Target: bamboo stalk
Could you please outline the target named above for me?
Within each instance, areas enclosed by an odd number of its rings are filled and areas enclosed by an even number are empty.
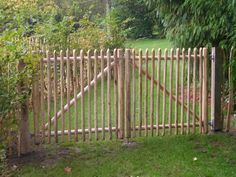
[[[78,83],[76,77],[77,77],[76,70],[77,72],[76,64],[77,66],[76,58],[77,58],[76,54],[76,50],[73,50],[73,58],[74,56],[73,65],[73,73],[74,83],[75,81],[74,86],[74,97],[75,99],[77,95],[78,90],[77,92],[77,89]],[[74,131],[75,135],[75,141],[78,141],[78,130],[77,132],[78,128],[78,104],[76,99],[75,100],[74,108],[75,106],[74,113],[74,121],[75,133]]]
[[[159,128],[160,112],[160,88],[161,82],[160,84],[161,78],[161,50],[159,47],[158,52],[158,63],[157,76],[158,80],[157,78],[157,111],[156,124],[157,128],[156,131],[156,135],[159,135]]]
[[[167,70],[166,72],[167,66],[167,61],[168,51],[169,50],[165,49],[164,56],[165,60],[164,61],[164,73],[163,84],[164,88],[163,99],[163,109],[162,118],[162,122],[163,130],[162,135],[165,135],[165,125],[166,109],[166,80]]]
[[[151,86],[151,94],[150,92],[151,98],[151,112],[150,110],[151,114],[151,136],[153,136],[153,132],[154,118],[154,83],[155,67],[155,59],[154,61],[155,55],[155,51],[156,50],[152,49],[152,71]]]
[[[53,54],[54,56],[54,61],[55,59],[54,64],[54,112],[57,112],[57,97],[58,93],[57,88],[57,61],[56,63],[57,57],[56,52],[55,50]],[[56,144],[58,141],[58,133],[57,135],[58,129],[58,125],[57,116],[54,120],[54,124],[55,140]]]
[[[182,124],[181,129],[181,134],[184,134],[184,103],[185,105],[184,100],[185,102],[184,95],[184,80],[185,64],[185,50],[183,47],[182,52],[182,57],[183,55],[182,62],[182,75],[181,79],[182,77],[181,82],[181,98],[182,102],[181,109],[181,126]]]
[[[175,130],[175,134],[178,134],[178,101],[177,101],[179,98],[179,59],[180,55],[179,48],[177,48],[176,53],[176,94],[175,109],[175,126],[176,124]]]

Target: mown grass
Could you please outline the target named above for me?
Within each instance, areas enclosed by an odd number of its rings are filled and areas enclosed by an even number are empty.
[[[207,135],[175,136],[139,138],[135,139],[137,144],[129,147],[122,145],[120,141],[100,142],[94,142],[82,144],[73,144],[80,149],[80,152],[71,151],[69,155],[66,156],[46,167],[43,166],[44,160],[40,162],[32,164],[28,164],[24,166],[19,170],[15,172],[15,176],[34,177],[43,177],[55,176],[60,177],[64,176],[79,177],[91,177],[95,176],[108,177],[122,177],[126,176],[153,177],[205,177],[229,177],[236,176],[236,155],[235,151],[236,145],[236,138],[228,135],[219,134],[217,135]],[[67,173],[64,170],[65,166],[71,168],[71,172]]]
[[[170,42],[168,40],[164,39],[139,39],[137,40],[130,40],[126,42],[126,46],[132,48],[138,49],[142,49],[144,52],[147,48],[148,49],[150,50],[154,48],[155,49],[161,48],[163,50],[166,48],[170,49],[172,46]]]

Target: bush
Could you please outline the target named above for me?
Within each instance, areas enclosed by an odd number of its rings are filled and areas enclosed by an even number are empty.
[[[113,23],[112,19],[107,20],[110,26],[110,34],[106,30],[107,25],[104,25],[105,20],[97,17],[92,19],[90,15],[84,14],[81,18],[81,12],[78,5],[71,7],[71,11],[64,14],[65,10],[60,9],[55,0],[50,1],[42,0],[21,0],[16,2],[15,0],[10,0],[6,2],[0,1],[0,29],[1,33],[0,40],[0,87],[0,142],[0,160],[5,157],[5,151],[11,139],[10,133],[16,131],[17,131],[19,121],[15,116],[18,109],[18,105],[23,101],[29,97],[31,90],[31,84],[35,69],[35,64],[38,59],[39,61],[39,56],[30,53],[30,46],[28,46],[27,37],[36,36],[46,38],[48,49],[57,50],[69,48],[82,49],[91,49],[114,48],[123,47],[124,43],[124,39],[119,26]],[[18,93],[17,86],[22,82],[29,87],[21,94]],[[19,72],[17,69],[18,63],[22,61],[27,64],[23,71]]]
[[[34,75],[35,67],[36,60],[38,60],[40,56],[30,53],[24,39],[22,36],[21,30],[13,32],[4,32],[0,38],[0,87],[1,85],[0,94],[0,142],[1,140],[0,149],[0,161],[2,161],[6,155],[6,149],[15,137],[10,135],[17,134],[12,132],[17,132],[18,128],[19,121],[16,115],[19,109],[19,105],[26,99],[30,96],[31,88],[30,86]],[[20,83],[24,83],[24,85],[27,85],[27,89],[20,93],[18,91],[18,87]],[[26,63],[26,67],[21,71],[18,70],[18,65],[20,61]]]

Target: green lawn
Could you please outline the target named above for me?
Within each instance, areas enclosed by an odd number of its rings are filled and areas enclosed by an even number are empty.
[[[52,146],[48,149],[49,154],[39,160],[33,160],[33,162],[28,162],[19,170],[14,172],[14,176],[31,177],[50,177],[55,176],[60,177],[64,176],[79,177],[92,177],[96,176],[107,177],[122,177],[126,176],[153,177],[224,177],[231,177],[236,176],[236,155],[235,151],[236,147],[236,138],[228,135],[219,134],[217,135],[209,135],[173,136],[159,137],[139,138],[135,140],[137,144],[129,147],[122,145],[121,141],[100,142],[96,143],[94,142],[82,144],[74,144],[74,146],[62,145],[58,149],[58,146]],[[63,149],[69,149],[69,153],[65,155],[61,153]],[[64,171],[66,167],[72,168],[70,173]],[[60,158],[59,159],[57,153],[62,154]],[[57,160],[53,159],[54,157],[58,158]]]
[[[170,48],[172,47],[170,42],[166,39],[140,39],[136,40],[131,40],[126,42],[126,46],[129,47],[139,49],[145,50],[148,49],[150,50],[154,48],[155,49],[161,48],[163,50],[166,48]]]

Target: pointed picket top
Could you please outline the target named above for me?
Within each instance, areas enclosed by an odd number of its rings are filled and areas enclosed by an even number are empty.
[[[102,49],[100,50],[100,54],[103,60],[104,57],[104,49]]]
[[[112,56],[111,55],[109,47],[106,52],[107,56],[108,57]]]
[[[191,57],[191,48],[188,48],[188,57]]]
[[[152,48],[151,53],[155,55],[155,50],[156,49]]]
[[[117,49],[116,47],[113,51],[115,57],[116,55],[117,57]]]
[[[64,56],[63,55],[63,50],[59,50],[61,51],[58,53],[60,53],[60,57]]]
[[[46,56],[49,61],[50,58],[49,53],[50,53],[48,49],[46,52]]]
[[[142,55],[142,49],[139,49],[139,57],[143,56]]]
[[[196,48],[195,47],[193,51],[194,53],[194,57],[198,56],[197,55],[197,53],[198,49]]]
[[[90,48],[87,52],[88,60],[90,60],[91,52]]]
[[[75,60],[76,56],[76,49],[73,49],[72,54],[73,52],[73,57]]]
[[[167,58],[168,56],[168,50],[169,49],[165,48],[164,53],[164,57]]]
[[[80,59],[82,60],[84,57],[84,50],[82,48],[80,51]]]

